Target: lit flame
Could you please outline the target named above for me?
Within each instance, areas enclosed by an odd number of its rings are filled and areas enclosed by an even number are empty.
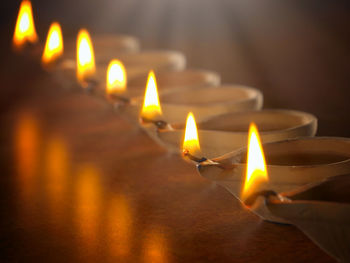
[[[13,38],[13,43],[15,48],[20,49],[28,42],[34,43],[37,42],[38,38],[35,27],[33,18],[31,1],[27,0],[23,0],[21,3],[18,15]]]
[[[150,71],[147,82],[145,95],[144,97],[144,101],[141,113],[141,117],[151,120],[155,118],[160,116],[162,113],[159,100],[155,75],[153,71]]]
[[[77,43],[77,79],[81,82],[83,82],[94,75],[96,70],[95,67],[95,63],[94,52],[91,40],[89,33],[85,29],[81,29],[78,34]]]
[[[62,33],[60,25],[56,22],[55,22],[51,24],[48,34],[44,50],[42,57],[42,61],[44,64],[48,64],[55,61],[58,58],[63,54],[63,40]]]
[[[184,153],[186,151],[192,154],[194,154],[200,150],[200,146],[198,137],[198,133],[196,124],[194,116],[192,112],[190,112],[187,117],[186,123],[185,136],[184,135],[183,149]]]
[[[127,81],[127,77],[125,68],[122,62],[118,60],[112,60],[109,64],[107,71],[106,82],[106,86],[107,92],[108,94],[115,93],[121,93],[125,91],[126,89]]]
[[[253,193],[256,188],[262,183],[268,181],[268,177],[263,149],[261,143],[260,137],[256,125],[252,122],[249,129],[248,144],[247,159],[247,163],[246,176],[244,185],[242,195],[243,200]]]

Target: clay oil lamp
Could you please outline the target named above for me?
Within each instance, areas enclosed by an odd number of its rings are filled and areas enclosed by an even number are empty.
[[[201,148],[202,154],[208,158],[213,158],[246,146],[249,125],[252,121],[260,127],[261,137],[263,143],[310,136],[314,136],[317,129],[317,121],[316,117],[308,113],[290,110],[262,110],[260,111],[249,111],[228,113],[211,117],[198,123],[199,128],[198,132],[201,139]],[[159,129],[157,134],[163,146],[167,148],[170,152],[180,152],[183,136],[184,125],[180,124],[171,124],[173,130]]]

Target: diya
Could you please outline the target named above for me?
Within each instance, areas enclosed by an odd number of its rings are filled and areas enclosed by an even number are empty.
[[[350,173],[350,139],[346,138],[328,137],[311,137],[307,138],[300,138],[263,144],[264,151],[266,159],[266,166],[269,176],[268,182],[259,185],[257,192],[261,190],[270,189],[278,193],[289,191],[308,184],[319,182],[327,178],[344,174]],[[197,167],[199,174],[223,186],[238,198],[240,198],[241,188],[245,178],[245,174],[247,163],[247,148],[241,149],[216,158],[208,159],[198,163]]]
[[[201,146],[201,154],[209,159],[241,148],[246,146],[249,124],[252,122],[256,123],[260,129],[261,138],[263,143],[290,139],[300,137],[315,136],[317,129],[317,118],[311,114],[303,112],[291,110],[263,110],[259,111],[249,111],[228,113],[211,117],[198,123],[198,130]],[[172,130],[164,129],[159,129],[157,134],[162,145],[172,152],[180,152],[181,146],[183,141],[184,125],[180,124],[171,124]]]

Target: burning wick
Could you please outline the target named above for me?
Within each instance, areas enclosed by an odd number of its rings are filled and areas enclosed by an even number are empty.
[[[196,122],[194,116],[192,112],[189,112],[186,121],[186,125],[184,138],[183,145],[183,156],[186,157],[195,162],[200,163],[207,160],[207,158],[199,158],[194,155],[200,151],[200,146],[198,136],[198,132]]]
[[[34,22],[31,2],[28,0],[23,0],[21,3],[16,23],[13,39],[13,45],[17,50],[21,50],[25,45],[29,43],[33,44],[37,42],[38,38],[35,27]]]
[[[245,204],[248,208],[252,207],[255,202],[259,196],[261,196],[265,198],[267,206],[269,203],[278,202],[285,202],[290,203],[291,201],[290,199],[286,197],[279,194],[272,190],[264,190],[262,191],[256,192],[248,196],[244,201],[244,206]]]
[[[187,117],[186,124],[185,133],[184,138],[182,155],[187,158],[197,163],[197,169],[201,169],[202,166],[211,165],[216,166],[222,169],[232,169],[237,166],[234,164],[226,164],[218,162],[214,160],[209,159],[205,157],[200,158],[196,156],[200,151],[200,147],[198,135],[198,131],[196,123],[194,116],[192,112],[190,112]]]
[[[268,181],[268,177],[266,165],[265,158],[258,130],[255,124],[251,122],[249,129],[248,139],[247,158],[247,164],[245,181],[241,195],[242,199],[245,204],[250,203],[252,198],[255,202],[256,196],[256,192],[259,196],[259,193],[269,193],[270,196],[272,191],[256,191],[262,188],[260,187]]]
[[[141,111],[140,118],[141,123],[152,123],[159,129],[168,129],[172,130],[173,129],[170,124],[169,124],[165,121],[159,119],[162,115],[162,111],[160,105],[158,93],[157,88],[156,78],[154,72],[150,71],[148,75],[148,77],[144,99],[143,106]]]
[[[119,108],[128,104],[130,104],[130,99],[121,95],[121,94],[125,92],[127,87],[127,77],[126,70],[122,62],[118,60],[114,59],[109,64],[107,69],[106,82],[106,87],[107,99],[108,99],[113,103],[116,108]]]
[[[94,79],[96,71],[95,62],[94,52],[92,42],[89,34],[86,29],[81,29],[78,34],[77,41],[77,63],[76,67],[77,71],[77,79],[80,84],[83,88],[89,92],[94,91],[99,82]]]

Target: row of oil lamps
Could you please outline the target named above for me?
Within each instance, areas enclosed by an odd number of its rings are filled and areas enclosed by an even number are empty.
[[[63,87],[81,89],[102,98],[106,98],[118,112],[139,125],[158,143],[173,152],[180,152],[188,159],[195,162],[201,175],[223,186],[255,213],[265,220],[276,222],[293,224],[299,228],[322,248],[339,261],[350,261],[350,195],[347,190],[350,185],[350,142],[349,138],[313,137],[317,129],[317,119],[311,114],[289,110],[261,110],[263,98],[261,93],[257,89],[236,85],[220,85],[220,78],[217,73],[203,70],[185,69],[186,59],[181,53],[173,51],[140,51],[138,39],[128,36],[99,35],[91,39],[89,33],[84,29],[79,32],[75,48],[75,42],[66,43],[64,53],[61,29],[59,23],[53,23],[50,27],[42,56],[42,64]],[[33,22],[31,2],[24,0],[21,4],[14,35],[13,42],[15,49],[24,52],[28,43],[35,44],[38,40]],[[197,116],[199,131],[193,116]],[[157,83],[161,90],[158,96]],[[142,97],[144,85],[147,89]],[[257,125],[261,132],[261,139],[258,132]],[[96,62],[94,52],[98,54]],[[119,58],[113,60],[111,55]],[[187,122],[183,124],[187,114]]]

